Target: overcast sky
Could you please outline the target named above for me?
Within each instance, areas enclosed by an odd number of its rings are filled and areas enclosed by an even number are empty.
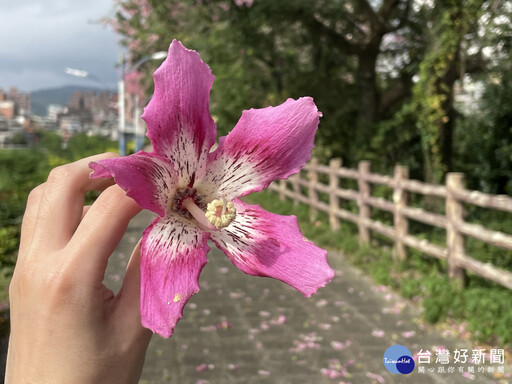
[[[115,89],[117,74],[115,66],[121,51],[117,44],[118,38],[112,30],[94,22],[102,17],[113,13],[112,0],[93,0],[81,1],[59,0],[0,0],[0,87],[7,91],[10,86],[16,86],[23,92],[74,84],[93,86],[101,86],[98,82],[72,77],[64,72],[66,66],[85,70],[101,79],[105,86]]]

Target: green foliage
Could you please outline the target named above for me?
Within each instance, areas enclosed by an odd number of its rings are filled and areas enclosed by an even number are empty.
[[[34,187],[43,182],[47,174],[47,170],[45,166],[45,154],[36,150],[0,150],[0,264],[0,301],[4,300],[7,294],[6,287],[3,283],[8,284],[8,278],[11,274],[16,260],[16,256],[19,243],[20,226],[22,217],[25,207],[28,194]]]
[[[473,116],[460,128],[465,114],[457,113],[453,105],[454,87],[461,76],[482,80],[487,87],[509,67],[511,11],[482,0],[452,0],[436,2],[421,2],[409,7],[405,2],[390,1],[374,2],[353,0],[312,2],[308,0],[260,0],[252,2],[217,0],[202,1],[188,0],[121,0],[116,4],[117,16],[109,21],[120,34],[133,62],[156,51],[165,50],[175,37],[188,47],[199,51],[216,76],[211,95],[211,110],[221,135],[227,134],[237,122],[242,110],[279,104],[289,97],[313,96],[323,116],[316,138],[315,155],[325,161],[333,157],[341,157],[345,166],[354,166],[360,159],[371,159],[379,171],[389,171],[397,162],[409,166],[411,176],[428,181],[441,181],[445,172],[466,164],[467,156],[476,167],[477,177],[488,177],[481,183],[506,184],[510,181],[507,145],[501,145],[502,129],[489,129],[492,120],[478,119],[485,124],[477,124]],[[487,143],[498,143],[499,150],[493,153],[488,146],[473,146],[469,138],[484,137]],[[152,92],[151,74],[156,63],[147,62],[143,67],[148,93]],[[506,96],[496,93],[491,106],[496,111],[507,109]],[[488,61],[481,53],[484,48],[494,53]]]
[[[21,215],[24,209],[26,198],[29,191],[45,180],[46,174],[44,167],[44,163],[45,155],[41,152],[29,150],[0,150],[0,227],[19,224]]]
[[[5,300],[7,293],[6,288],[15,263],[19,240],[21,221],[25,208],[28,195],[32,189],[45,181],[51,168],[95,154],[108,151],[115,151],[116,143],[99,137],[83,135],[78,135],[71,138],[68,143],[67,148],[63,149],[61,138],[57,134],[43,131],[37,133],[38,139],[34,148],[15,150],[0,150],[0,301]],[[89,197],[89,202],[93,201]]]
[[[234,126],[242,110],[279,104],[290,97],[312,96],[324,116],[317,137],[318,155],[325,160],[333,156],[342,157],[347,165],[374,151],[366,146],[375,132],[370,125],[364,131],[354,128],[359,122],[358,111],[378,108],[372,100],[362,97],[361,88],[354,81],[368,38],[362,31],[376,31],[370,24],[379,21],[369,7],[363,5],[358,1],[346,1],[342,6],[335,0],[318,3],[305,0],[295,1],[260,0],[248,5],[240,5],[232,1],[217,0],[198,2],[192,0],[148,1],[153,10],[146,15],[137,11],[139,1],[125,0],[118,3],[118,14],[112,22],[121,33],[130,49],[133,61],[150,53],[166,49],[173,38],[181,39],[187,47],[198,50],[217,76],[211,95],[211,108],[222,135],[226,134]],[[419,19],[411,18],[397,34],[409,37],[399,45],[403,50],[412,52],[412,45],[421,45],[423,40],[413,38]],[[368,82],[369,92],[380,93],[379,86],[385,91],[403,79]],[[397,4],[387,11],[386,16],[394,21],[406,18],[406,12]],[[359,24],[338,21],[352,18],[355,11],[360,15]],[[374,33],[375,46],[383,36]],[[378,50],[371,55],[370,62],[376,61]],[[322,27],[315,18],[326,20]],[[155,40],[148,44],[148,36],[154,36]],[[346,36],[352,36],[350,43],[345,42]],[[334,32],[336,24],[343,30]],[[417,54],[409,54],[417,62]]]
[[[16,259],[15,255],[19,244],[20,226],[8,226],[4,227],[0,227],[0,266],[5,267],[11,268],[15,265]]]
[[[466,36],[476,24],[482,2],[478,0],[458,0],[444,2],[437,5],[438,12],[434,26],[430,32],[430,45],[422,61],[419,66],[418,81],[413,87],[411,103],[400,113],[414,113],[416,120],[416,126],[420,134],[425,172],[425,178],[430,182],[440,183],[444,174],[449,170],[451,149],[452,143],[448,132],[451,128],[453,116],[453,86],[456,79],[455,73],[460,65],[461,46]]]
[[[14,134],[11,140],[11,143],[17,145],[22,145],[27,144],[27,140],[24,134],[24,133],[19,132]]]
[[[56,155],[62,153],[62,140],[60,136],[54,132],[40,131],[37,134],[37,147],[43,149],[48,152]]]
[[[67,148],[64,154],[67,159],[73,161],[99,153],[110,152],[117,152],[117,143],[99,136],[89,136],[84,133],[71,137],[67,144]]]
[[[478,340],[483,341],[491,341],[500,344],[505,344],[512,345],[512,329],[510,326],[512,319],[512,312],[509,305],[512,299],[512,292],[501,287],[471,286],[463,292],[464,308],[464,317],[467,321],[469,330],[473,332]]]
[[[512,69],[508,68],[502,71],[500,78],[486,88],[482,98],[482,108],[474,111],[466,117],[459,119],[457,123],[456,150],[457,168],[466,173],[466,182],[470,188],[481,190],[489,193],[512,194]]]
[[[445,271],[439,272],[434,269],[430,274],[423,278],[423,284],[422,288],[425,296],[422,303],[425,310],[424,315],[426,320],[432,323],[435,323],[444,320],[448,317],[456,317],[460,314],[462,302],[460,289],[457,287],[456,282],[454,282],[448,278]]]

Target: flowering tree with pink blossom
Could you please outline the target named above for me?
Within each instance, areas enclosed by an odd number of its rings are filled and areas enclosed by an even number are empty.
[[[333,156],[342,157],[345,165],[350,166],[362,158],[377,159],[382,168],[389,168],[398,162],[413,164],[412,174],[426,174],[424,164],[430,160],[425,147],[433,136],[447,166],[457,150],[451,151],[455,118],[451,94],[461,76],[481,73],[489,62],[483,54],[485,48],[494,53],[491,62],[506,62],[510,23],[504,23],[511,11],[484,1],[463,2],[452,7],[428,2],[385,0],[374,2],[366,0],[322,1],[300,0],[116,0],[116,15],[108,21],[120,34],[134,62],[152,52],[165,50],[166,40],[176,38],[200,52],[216,73],[218,88],[212,95],[212,112],[221,132],[236,123],[239,111],[252,106],[261,107],[305,94],[312,95],[326,116],[318,140],[324,151],[314,154],[325,159]],[[433,111],[421,103],[424,119],[432,118],[441,122],[433,127],[437,132],[424,129],[415,108],[408,103],[414,88],[414,79],[420,77],[420,68],[435,68],[428,62],[435,54],[437,37],[438,25],[429,20],[441,20],[443,14],[461,21],[469,9],[474,9],[475,19],[465,23],[468,27],[462,31],[448,18],[446,34],[454,36],[447,44],[452,49],[440,52],[439,61],[448,64],[440,75],[445,102],[440,110]],[[143,85],[151,89],[150,74],[154,68],[147,64]]]

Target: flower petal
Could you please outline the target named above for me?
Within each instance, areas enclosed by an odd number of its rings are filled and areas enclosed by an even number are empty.
[[[219,146],[216,151],[209,154],[209,162],[207,171],[204,178],[196,185],[204,195],[212,199],[225,195],[228,200],[256,191],[264,190],[273,180],[286,178],[300,170],[311,156],[311,151],[314,145],[314,136],[318,126],[320,114],[311,97],[305,97],[297,100],[289,99],[284,103],[276,107],[269,107],[262,109],[253,109],[243,112],[242,117],[229,135],[220,139]]]
[[[209,113],[209,94],[214,77],[209,68],[201,59],[198,53],[187,49],[178,41],[174,40],[170,46],[167,58],[155,72],[154,77],[155,88],[153,97],[144,111],[142,118],[146,121],[148,129],[147,134],[151,141],[155,152],[166,157],[175,165],[180,187],[186,187],[205,171],[205,164],[207,155],[216,138],[216,127]]]
[[[199,290],[198,280],[202,269],[207,263],[206,255],[209,249],[207,244],[208,234],[196,227],[186,220],[175,215],[156,219],[144,232],[141,244],[141,309],[142,325],[166,338],[171,336],[174,328],[181,317],[185,305],[193,294]]]
[[[159,214],[160,216],[164,216],[166,211],[168,198],[173,194],[178,180],[175,172],[168,160],[155,154],[151,154],[141,151],[130,156],[106,159],[98,162],[93,162],[88,165],[93,171],[91,178],[113,178],[118,185],[143,208],[148,209]]]
[[[211,237],[218,247],[223,250],[235,266],[247,274],[276,278],[290,285],[308,297],[315,293],[318,288],[324,286],[333,278],[334,272],[327,263],[327,252],[304,238],[298,227],[296,216],[283,216],[267,212],[259,206],[248,205],[236,198],[234,202],[237,213],[236,219],[225,229],[217,231],[211,233]]]

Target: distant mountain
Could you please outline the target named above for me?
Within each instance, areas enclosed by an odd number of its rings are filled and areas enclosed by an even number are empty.
[[[32,114],[40,116],[46,116],[48,106],[51,104],[56,104],[67,105],[69,102],[72,94],[77,91],[89,91],[102,92],[106,89],[92,87],[76,86],[71,85],[58,88],[46,89],[31,92],[31,106]],[[112,92],[116,91],[110,90]]]

